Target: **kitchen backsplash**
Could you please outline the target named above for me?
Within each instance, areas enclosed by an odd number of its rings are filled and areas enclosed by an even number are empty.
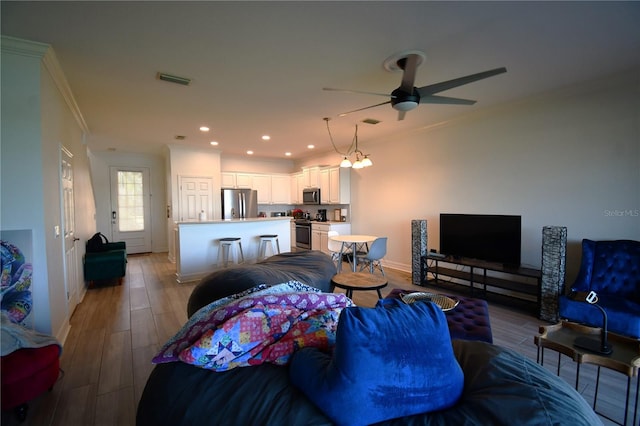
[[[264,216],[271,217],[271,212],[285,212],[285,214],[290,215],[292,210],[298,208],[304,212],[308,212],[314,219],[319,209],[326,209],[327,213],[327,221],[335,221],[334,212],[336,208],[341,210],[340,216],[345,216],[347,221],[349,221],[349,215],[350,205],[338,204],[327,204],[310,206],[308,205],[290,205],[286,204],[282,205],[268,204],[258,204],[258,214],[264,213]]]

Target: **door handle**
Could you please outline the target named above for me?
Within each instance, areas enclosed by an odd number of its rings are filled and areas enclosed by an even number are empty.
[[[115,220],[116,218],[116,211],[112,211],[112,219]]]

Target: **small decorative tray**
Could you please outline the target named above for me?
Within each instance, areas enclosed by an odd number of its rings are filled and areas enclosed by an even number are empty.
[[[458,305],[459,301],[439,294],[423,292],[416,292],[408,294],[399,294],[402,301],[408,304],[413,303],[417,301],[430,301],[434,303],[440,307],[444,311],[448,311],[454,308]]]

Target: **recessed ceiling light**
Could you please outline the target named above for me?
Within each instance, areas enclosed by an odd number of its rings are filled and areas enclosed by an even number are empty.
[[[211,141],[210,144],[210,145],[215,146],[219,145],[219,142],[215,141]]]
[[[254,151],[250,150],[249,150],[245,152],[249,155],[253,155],[254,153]]]
[[[209,127],[203,126],[202,126],[198,129],[200,129],[200,131],[204,132],[208,132],[210,130]]]
[[[272,138],[268,135],[264,135],[260,138],[262,138],[262,140],[266,141],[271,139]]]
[[[310,144],[306,146],[308,147],[306,148],[310,149],[314,149],[316,147],[312,144]]]
[[[290,156],[293,154],[290,152],[285,152],[285,156]]]

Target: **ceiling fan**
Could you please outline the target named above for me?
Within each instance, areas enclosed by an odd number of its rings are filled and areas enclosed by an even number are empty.
[[[402,70],[403,74],[400,86],[388,94],[351,90],[330,88],[323,88],[323,90],[366,94],[389,97],[390,100],[377,104],[339,114],[341,116],[390,103],[395,110],[399,111],[398,120],[403,120],[407,111],[414,109],[419,103],[472,105],[477,102],[472,100],[440,96],[436,95],[437,93],[506,72],[506,68],[502,67],[450,80],[421,87],[414,86],[417,67],[424,61],[425,57],[424,53],[417,51],[406,51],[390,57],[384,62],[384,68],[390,71]]]

